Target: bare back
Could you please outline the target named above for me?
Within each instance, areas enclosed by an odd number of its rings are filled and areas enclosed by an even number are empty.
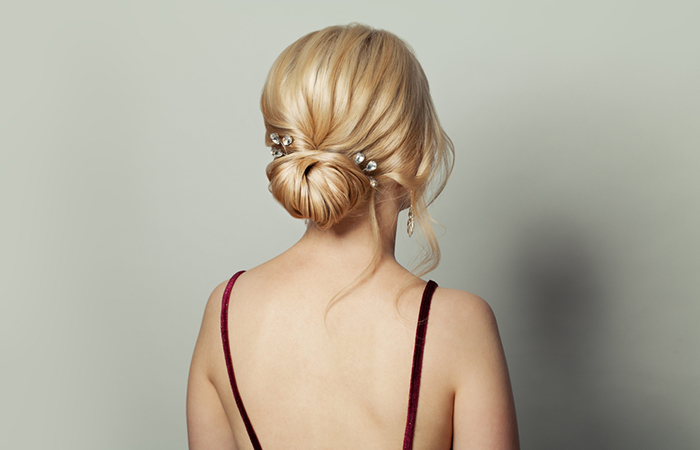
[[[397,300],[397,294],[406,281],[407,272],[396,263],[382,265],[374,276],[331,307],[326,314],[327,302],[353,278],[309,263],[289,266],[292,261],[283,255],[240,276],[232,290],[228,313],[231,356],[241,397],[263,449],[401,449],[404,436],[417,319],[425,282],[416,278]],[[472,322],[483,329],[485,303],[477,297],[458,291],[439,289],[434,294],[426,340],[414,443],[414,449],[450,449],[455,434],[455,405],[467,364],[464,329]],[[226,369],[219,325],[224,282],[211,295],[193,361],[190,383],[200,377],[211,385],[210,402],[218,402],[230,427],[237,450],[253,448],[234,400]],[[188,405],[188,415],[197,414],[198,407]]]

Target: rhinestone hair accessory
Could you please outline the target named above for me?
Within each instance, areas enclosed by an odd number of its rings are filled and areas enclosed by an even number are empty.
[[[284,135],[281,139],[278,133],[271,133],[269,136],[274,145],[271,148],[271,153],[274,159],[288,155],[287,149],[293,142],[293,138],[289,135]],[[378,184],[377,180],[368,174],[379,168],[375,160],[371,160],[366,163],[362,169],[367,175],[369,179],[370,185],[372,188],[376,188]],[[365,153],[357,152],[353,158],[355,163],[361,168],[366,159]]]
[[[273,143],[277,146],[282,146],[282,150],[281,148],[275,146],[271,147],[271,154],[275,159],[285,155],[287,155],[287,147],[293,143],[293,139],[290,135],[286,135],[280,139],[278,133],[272,133],[269,137]]]
[[[377,169],[378,165],[374,160],[369,160],[366,164],[362,170],[366,173],[369,173]],[[359,152],[354,155],[354,160],[357,165],[361,167],[363,162],[365,161],[366,157],[363,152]],[[367,175],[369,179],[371,188],[376,188],[378,184],[377,180],[371,176]]]

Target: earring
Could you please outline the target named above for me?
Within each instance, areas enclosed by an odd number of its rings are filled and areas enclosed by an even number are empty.
[[[413,233],[414,227],[414,216],[412,208],[412,204],[408,210],[408,211],[407,232],[409,237],[411,237]]]

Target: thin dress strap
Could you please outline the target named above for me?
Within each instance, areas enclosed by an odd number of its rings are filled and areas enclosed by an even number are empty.
[[[262,448],[243,404],[236,382],[232,362],[229,343],[228,320],[228,308],[231,292],[236,279],[245,271],[240,271],[233,276],[229,281],[223,294],[221,312],[221,332],[225,359],[229,378],[235,400],[245,426],[254,449],[257,450],[262,450]]]
[[[404,438],[403,450],[412,450],[415,428],[418,404],[425,340],[431,303],[434,292],[438,286],[434,281],[430,280],[426,285],[421,302],[415,340],[411,378],[407,419]]]
[[[407,419],[404,437],[403,450],[412,450],[420,386],[425,339],[431,302],[435,289],[439,286],[432,280],[427,283],[424,290],[421,302],[415,340],[411,378]],[[233,368],[230,350],[228,327],[228,310],[231,291],[236,280],[245,271],[239,271],[229,281],[222,297],[221,318],[221,331],[224,354],[229,378],[235,401],[240,413],[254,450],[262,450],[261,446],[243,404],[237,385]]]

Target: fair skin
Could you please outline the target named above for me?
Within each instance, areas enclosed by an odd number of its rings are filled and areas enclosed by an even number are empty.
[[[281,255],[241,275],[233,288],[229,310],[229,331],[232,359],[238,386],[250,419],[264,449],[402,449],[406,416],[416,322],[424,283],[398,264],[393,256],[398,213],[405,200],[396,194],[399,189],[388,189],[378,207],[383,255],[373,275],[326,311],[328,302],[366,268],[374,249],[370,223],[366,214],[344,220],[324,232],[311,224],[299,242]],[[515,411],[508,372],[494,316],[488,304],[476,295],[457,290],[438,288],[433,297],[426,340],[414,445],[415,450],[519,449]],[[187,398],[189,444],[191,450],[248,450],[252,447],[231,392],[222,349],[219,319],[225,281],[214,290],[207,304],[190,371]],[[408,281],[408,287],[396,298]]]

